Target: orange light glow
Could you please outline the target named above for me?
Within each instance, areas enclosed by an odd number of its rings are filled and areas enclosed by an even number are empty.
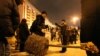
[[[79,19],[79,17],[73,17],[72,20],[72,21],[75,25]]]

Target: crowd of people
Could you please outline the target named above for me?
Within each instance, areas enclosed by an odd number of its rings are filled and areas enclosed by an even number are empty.
[[[45,20],[47,16],[47,13],[44,11],[39,15],[36,16],[36,19],[32,24],[29,30],[28,28],[27,21],[24,17],[21,21],[20,23],[20,18],[19,14],[18,9],[17,10],[19,4],[21,4],[16,0],[0,0],[0,5],[1,3],[0,8],[0,47],[1,45],[0,50],[0,56],[9,56],[9,55],[8,53],[4,53],[8,51],[9,51],[8,48],[9,50],[8,46],[9,44],[7,40],[9,38],[13,36],[15,36],[15,33],[16,31],[16,35],[17,39],[18,41],[19,39],[19,43],[17,40],[17,44],[17,45],[20,44],[20,48],[19,49],[22,53],[24,50],[25,43],[28,38],[29,35],[33,34],[33,33],[38,35],[41,36],[45,36],[45,33],[41,31],[43,30],[41,29],[45,29],[48,28],[48,25],[45,25]],[[61,40],[61,44],[64,45],[68,45],[69,43],[73,44],[73,43],[77,44],[76,43],[78,32],[79,31],[75,28],[68,27],[68,25],[67,25],[65,20],[61,20],[61,24],[60,25],[56,23],[54,24],[58,27],[57,28],[53,28],[50,30],[51,34],[51,41],[56,40],[55,36],[56,37],[58,38],[58,42],[59,41]],[[60,52],[62,53],[66,51],[67,50],[66,47],[62,47],[62,50]],[[57,37],[56,34],[60,36]],[[1,50],[4,50],[4,52],[3,51]],[[8,49],[6,49],[7,47]]]
[[[67,27],[66,29],[67,33],[66,33],[68,36],[68,40],[67,38],[68,44],[76,44],[76,42],[78,38],[77,38],[79,35],[79,29],[78,29],[75,27]],[[59,28],[51,28],[50,32],[51,34],[51,41],[55,40],[60,41],[62,36],[60,31],[62,30],[58,27]]]
[[[62,45],[76,44],[77,42],[76,43],[77,39],[77,38],[79,34],[78,31],[79,33],[79,29],[78,28],[73,26],[72,28],[72,26],[68,26],[65,20],[61,20],[61,24],[59,25],[56,23],[55,22],[56,28],[52,28],[50,29],[51,37],[51,41],[58,40],[56,41],[61,41]],[[64,48],[63,46],[61,53],[65,52],[66,50],[65,46]]]

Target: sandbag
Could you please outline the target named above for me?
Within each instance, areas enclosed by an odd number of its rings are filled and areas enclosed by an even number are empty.
[[[29,53],[34,54],[36,56],[44,56],[47,52],[49,43],[48,39],[45,38],[45,37],[34,34],[33,34],[31,35],[30,35],[26,41],[25,46],[25,51]]]

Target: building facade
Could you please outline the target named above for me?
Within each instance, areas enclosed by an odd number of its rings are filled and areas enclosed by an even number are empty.
[[[38,11],[39,10],[35,8],[28,0],[24,0],[23,3],[24,4],[19,5],[19,9],[20,17],[20,22],[24,17],[27,21],[28,27],[29,29],[32,23],[36,18],[36,15],[41,13]]]

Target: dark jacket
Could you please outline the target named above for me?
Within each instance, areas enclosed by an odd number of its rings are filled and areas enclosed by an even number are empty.
[[[29,33],[28,26],[25,20],[22,20],[22,21],[19,26],[19,37],[21,41],[26,41],[27,37],[28,39]]]
[[[63,45],[66,45],[67,44],[68,36],[67,25],[65,24],[59,25],[56,23],[57,26],[60,27],[60,31],[62,40],[61,41]]]
[[[66,36],[67,32],[67,25],[65,24],[60,25],[56,24],[59,28],[60,26],[61,32],[61,34]]]
[[[0,35],[5,36],[3,37],[8,37],[14,35],[14,33],[19,23],[19,15],[17,6],[15,2],[15,0],[0,0]]]
[[[37,34],[41,36],[44,36],[46,34],[41,31],[44,27],[45,25],[45,20],[42,15],[38,15],[37,14],[36,19],[32,24],[31,29],[30,27],[30,32],[33,33]]]

